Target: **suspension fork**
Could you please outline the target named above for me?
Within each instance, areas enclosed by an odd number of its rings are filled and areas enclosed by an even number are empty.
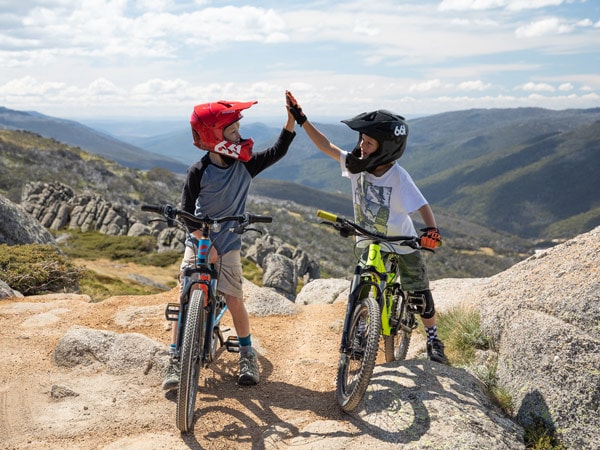
[[[351,291],[348,299],[342,335],[342,340],[340,348],[340,353],[348,353],[350,345],[349,340],[349,331],[353,315],[355,309],[360,303],[364,295],[365,288],[367,290],[374,289],[376,298],[379,299],[381,296],[381,292],[378,285],[374,280],[375,275],[368,276],[376,271],[371,267],[363,268],[357,265],[354,272],[353,280],[351,286]]]

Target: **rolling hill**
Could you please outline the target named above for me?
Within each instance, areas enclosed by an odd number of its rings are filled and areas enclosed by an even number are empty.
[[[75,121],[51,117],[35,112],[22,112],[0,107],[0,129],[15,130],[24,130],[36,133],[44,137],[52,138],[69,145],[79,147],[128,167],[143,169],[150,169],[154,167],[162,167],[175,172],[184,173],[188,165],[173,158],[149,151],[124,142],[106,134],[83,125]]]
[[[409,171],[436,211],[440,209],[490,228],[531,239],[568,238],[587,231],[600,224],[600,200],[598,196],[600,165],[600,109],[554,111],[537,108],[517,108],[513,109],[477,109],[452,112],[409,120],[409,143],[400,163]],[[138,138],[129,137],[130,143],[126,144],[76,122],[50,118],[36,113],[24,113],[1,108],[0,113],[0,128],[29,130],[82,148],[118,162],[127,167],[147,169],[156,166],[180,173],[202,155],[191,143],[189,128],[187,123],[164,134],[153,135],[148,131]],[[297,135],[286,157],[260,175],[261,180],[274,180],[304,186],[295,197],[295,201],[319,199],[319,191],[348,197],[350,188],[349,181],[341,177],[338,163],[320,153],[309,140],[301,128],[297,126]],[[256,151],[266,148],[275,141],[279,128],[259,123],[243,123],[242,134],[254,138]],[[357,134],[342,124],[316,124],[330,139],[344,149],[351,150],[357,142]],[[297,187],[282,189],[283,184],[263,183],[260,194],[278,197],[284,192],[299,191]],[[128,134],[124,125],[120,133]]]

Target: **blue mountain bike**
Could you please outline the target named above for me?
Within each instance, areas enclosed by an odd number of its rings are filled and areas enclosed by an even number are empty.
[[[217,218],[206,217],[200,218],[168,204],[166,205],[142,205],[141,210],[161,215],[169,227],[179,227],[191,236],[181,219],[186,219],[198,225],[202,233],[202,239],[198,240],[197,254],[195,266],[184,270],[183,286],[179,303],[168,303],[165,313],[167,320],[177,322],[177,342],[174,358],[180,360],[181,372],[177,396],[176,423],[179,430],[185,433],[191,429],[193,422],[200,370],[216,360],[223,349],[233,352],[239,352],[239,344],[236,336],[230,336],[225,340],[220,324],[221,320],[227,309],[224,297],[217,293],[218,272],[209,261],[210,248],[212,244],[210,238],[210,230],[219,231],[223,223],[230,222],[238,224],[228,230],[240,234],[249,231],[259,231],[248,226],[254,223],[272,223],[272,217],[247,214]]]

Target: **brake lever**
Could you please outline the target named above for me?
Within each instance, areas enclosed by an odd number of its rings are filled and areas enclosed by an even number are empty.
[[[264,233],[260,230],[255,228],[248,227],[242,224],[243,225],[237,225],[239,226],[229,228],[229,231],[238,234],[243,234],[244,232],[253,231],[257,232],[262,235]]]

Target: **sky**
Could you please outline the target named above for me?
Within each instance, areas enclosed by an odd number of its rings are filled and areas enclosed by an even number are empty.
[[[556,110],[600,107],[600,1],[596,0],[303,0],[226,1],[196,0],[0,0],[0,106],[70,119],[188,119],[195,104],[220,100],[241,101],[258,100],[258,104],[245,112],[246,118],[285,120],[285,89],[292,91],[310,119],[338,121],[374,109],[387,109],[409,118],[474,108],[542,107]]]

